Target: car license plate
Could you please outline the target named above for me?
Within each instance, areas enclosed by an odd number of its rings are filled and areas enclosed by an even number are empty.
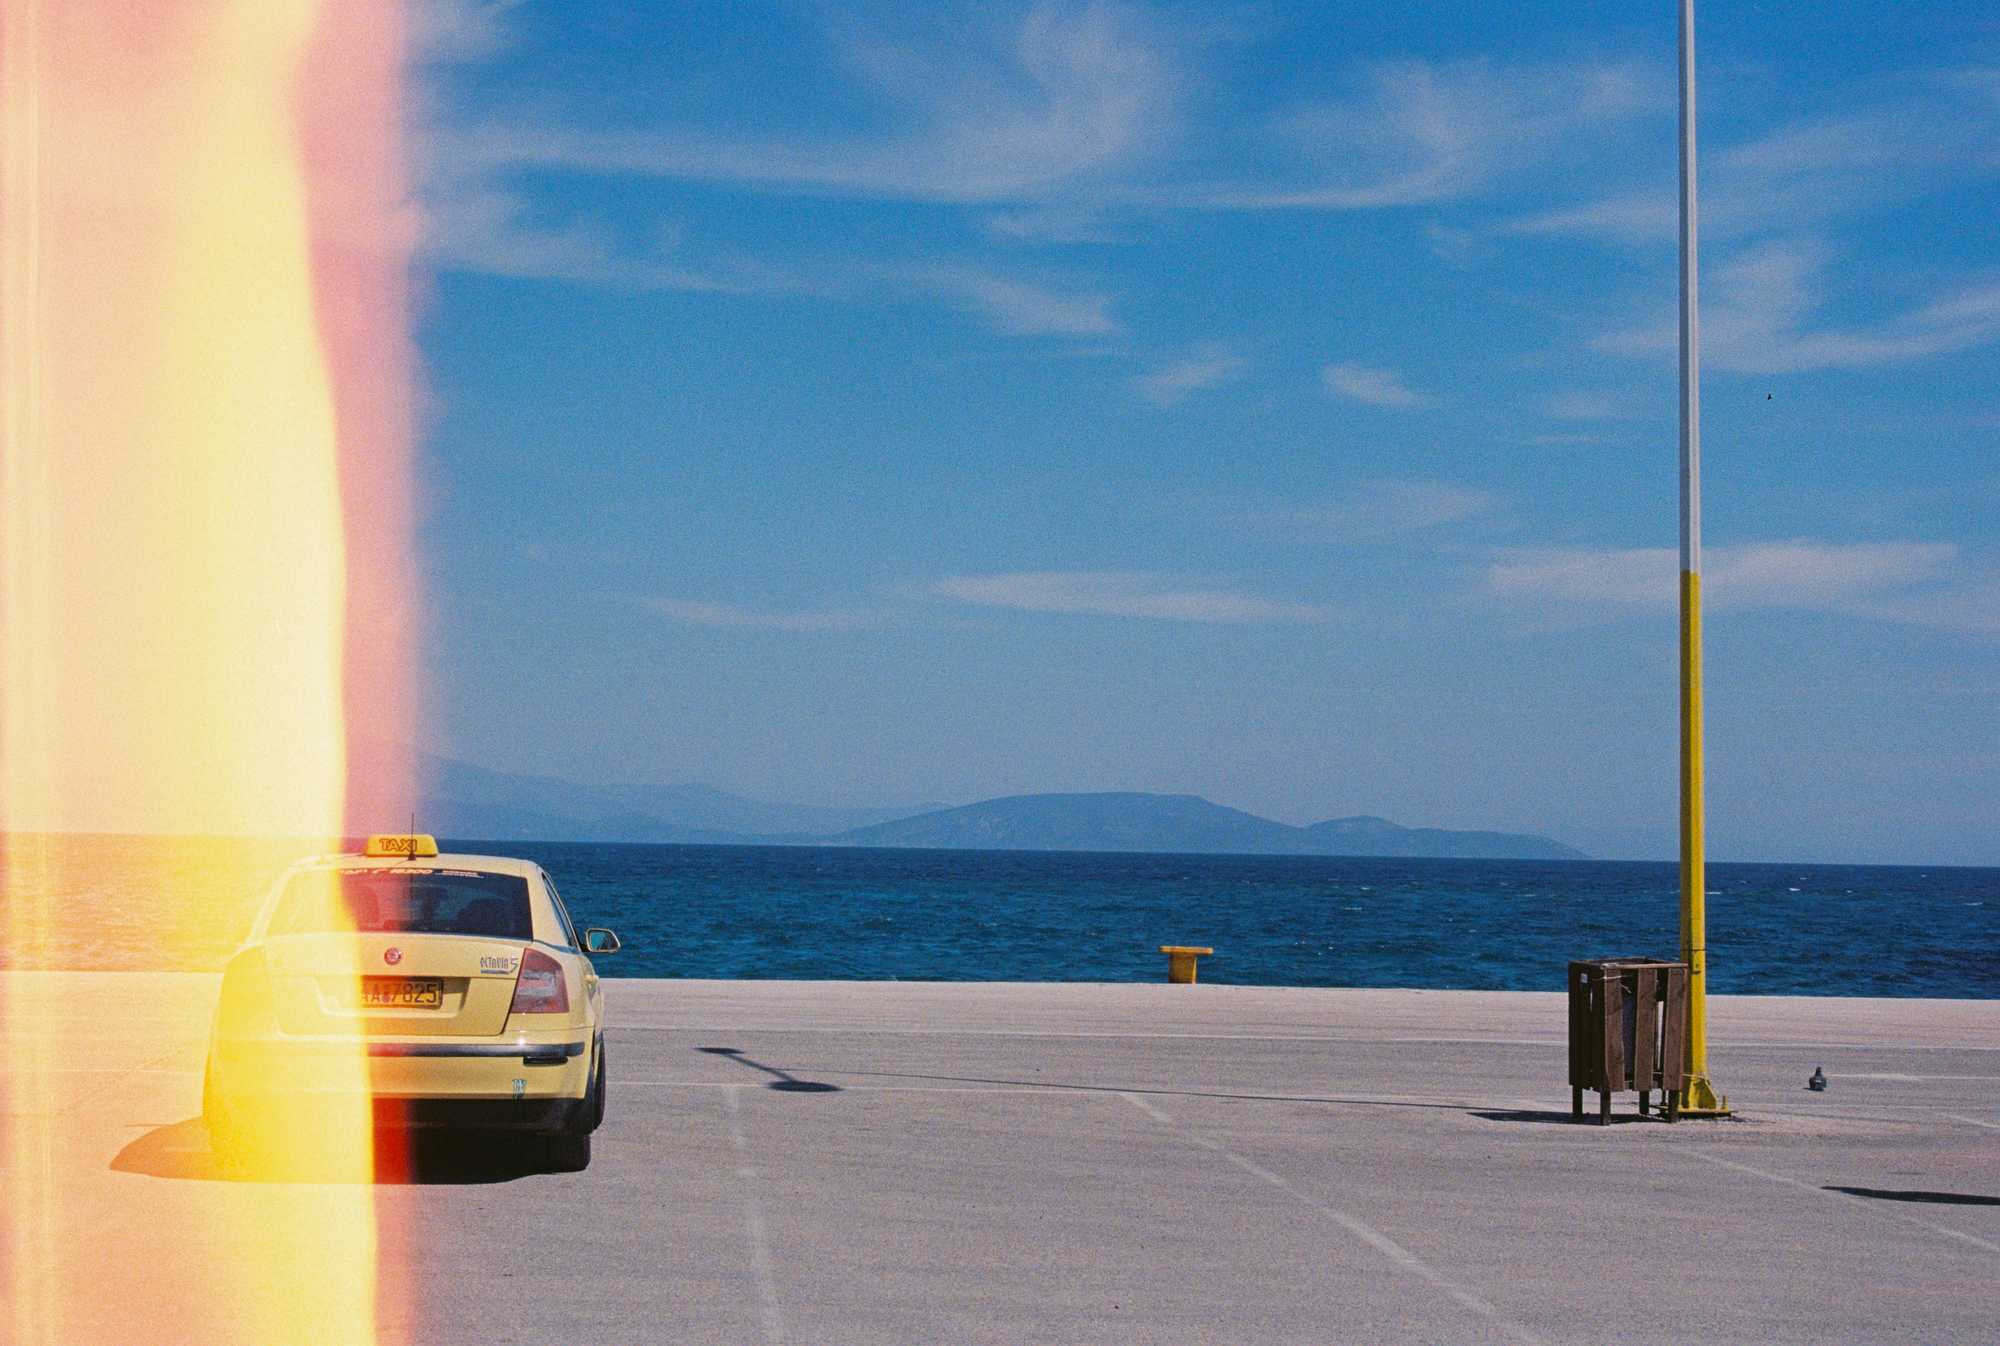
[[[366,977],[362,979],[361,1004],[369,1008],[440,1008],[442,1003],[442,983],[440,979]]]

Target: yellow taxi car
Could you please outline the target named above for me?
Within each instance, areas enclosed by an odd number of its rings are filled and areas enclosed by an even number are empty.
[[[376,1127],[387,1129],[440,1127],[537,1133],[545,1138],[547,1166],[563,1172],[585,1169],[606,1100],[603,992],[589,955],[617,952],[617,935],[596,927],[578,934],[551,879],[531,860],[441,853],[430,835],[371,836],[363,852],[300,860],[279,877],[262,905],[244,945],[226,965],[204,1080],[203,1111],[216,1153],[233,1158],[251,1147],[259,1120],[355,1088],[356,1073],[326,1064],[364,1056]]]

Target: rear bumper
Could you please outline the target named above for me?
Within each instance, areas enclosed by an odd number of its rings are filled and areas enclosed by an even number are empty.
[[[517,1042],[498,1043],[436,1042],[376,1042],[367,1044],[367,1055],[372,1058],[464,1058],[517,1060],[527,1065],[560,1065],[570,1059],[584,1054],[588,1049],[587,1040],[563,1043],[532,1044]]]
[[[399,1099],[378,1097],[373,1102],[373,1123],[380,1130],[423,1130],[436,1129],[547,1132],[574,1131],[584,1100],[518,1099]]]
[[[508,1111],[541,1105],[569,1105],[584,1099],[595,1063],[591,1040],[541,1042],[516,1040],[367,1040],[289,1039],[222,1040],[214,1043],[211,1058],[214,1082],[224,1097],[252,1102],[257,1099],[370,1096],[378,1108],[414,1114],[435,1112],[434,1104],[477,1111],[482,1104]],[[417,1121],[414,1125],[446,1125],[450,1122]]]

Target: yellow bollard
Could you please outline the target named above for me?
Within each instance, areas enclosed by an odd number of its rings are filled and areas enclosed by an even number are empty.
[[[1169,956],[1168,981],[1174,984],[1194,984],[1197,980],[1197,961],[1200,956],[1212,955],[1214,951],[1211,947],[1180,946],[1161,946],[1161,951]]]

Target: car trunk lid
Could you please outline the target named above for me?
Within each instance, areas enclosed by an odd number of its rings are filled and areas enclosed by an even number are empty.
[[[524,946],[522,942],[462,935],[369,932],[352,934],[316,933],[272,937],[265,943],[276,1019],[283,1033],[301,1035],[498,1036],[505,1028]]]

